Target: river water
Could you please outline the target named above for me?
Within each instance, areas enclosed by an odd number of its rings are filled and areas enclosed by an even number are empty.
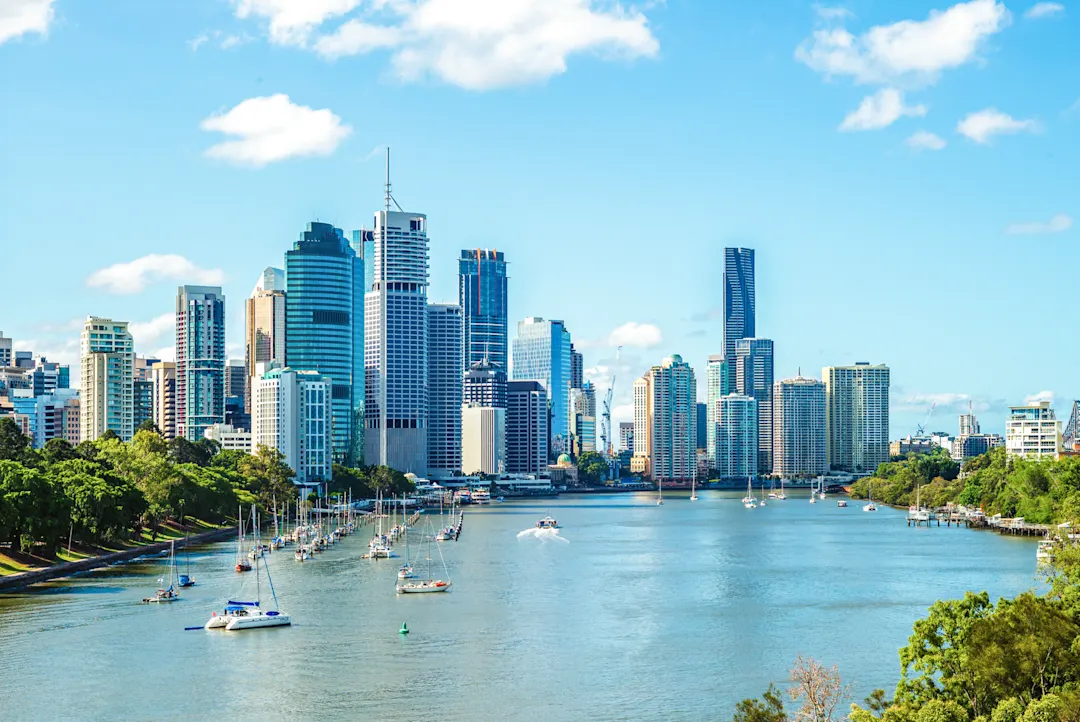
[[[183,631],[202,622],[227,599],[251,597],[255,576],[234,573],[235,544],[215,544],[191,552],[191,570],[198,584],[172,605],[141,605],[165,569],[162,561],[138,562],[60,581],[33,592],[0,596],[0,719],[9,720],[78,719],[562,720],[729,719],[736,702],[783,681],[796,654],[809,655],[838,666],[859,700],[875,686],[892,691],[899,674],[897,651],[932,601],[986,588],[994,598],[1037,586],[1034,542],[957,528],[908,529],[902,512],[884,508],[875,514],[863,513],[859,501],[838,509],[834,498],[810,506],[805,492],[751,511],[741,507],[739,493],[706,491],[696,504],[673,492],[659,508],[652,494],[570,497],[469,508],[460,541],[441,544],[454,588],[447,594],[398,596],[394,593],[396,560],[365,560],[367,529],[304,564],[296,563],[289,549],[268,561],[282,609],[293,616],[293,627],[236,632]],[[516,535],[548,512],[560,521],[562,541]],[[412,633],[397,634],[404,621]]]

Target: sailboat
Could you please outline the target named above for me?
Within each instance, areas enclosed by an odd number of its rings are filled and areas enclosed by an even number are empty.
[[[222,615],[214,613],[204,626],[204,629],[223,629],[227,631],[238,631],[255,628],[291,625],[291,617],[278,609],[278,603],[265,556],[260,556],[256,561],[256,597],[254,601],[237,601],[229,600]],[[261,610],[261,578],[258,570],[260,561],[265,569],[274,604],[275,610]],[[253,505],[252,510],[252,524],[255,529],[255,510]],[[254,536],[257,545],[258,541],[257,528]]]
[[[158,580],[161,587],[157,589],[152,597],[145,598],[141,601],[145,603],[151,603],[172,602],[179,599],[179,593],[176,588],[175,543],[170,541],[170,550],[167,575],[168,579],[167,585],[164,577]]]
[[[745,508],[749,509],[756,508],[757,504],[752,491],[752,483],[750,479],[748,480],[747,496],[742,499]]]
[[[251,571],[252,566],[244,557],[243,549],[244,533],[244,521],[242,515],[242,507],[238,509],[238,538],[237,559],[235,569],[238,572],[246,572]]]
[[[776,498],[779,500],[786,500],[786,494],[784,488],[784,479],[785,478],[781,477],[781,488],[779,493]]]
[[[428,538],[426,578],[417,580],[402,580],[396,583],[396,591],[400,594],[447,592],[452,585],[440,545],[436,545],[447,579],[434,579],[431,572],[431,561],[430,551],[433,535]]]
[[[770,490],[768,495],[768,499],[778,499],[779,497],[775,489],[775,481],[772,481],[770,485]]]
[[[406,525],[404,533],[405,539],[405,561],[399,569],[397,575],[400,580],[415,578],[414,569],[410,555],[409,548],[409,530]]]
[[[662,480],[657,480],[658,496],[656,504],[659,506],[663,504],[662,489]]]
[[[819,499],[824,500],[826,499],[825,480],[823,476],[818,477],[819,483],[818,489],[818,493]]]
[[[869,486],[868,495],[869,500],[868,504],[864,505],[863,510],[865,512],[876,512],[877,508],[872,499],[872,481]]]
[[[767,505],[765,490],[764,484],[762,484],[761,489],[761,499],[759,505],[763,507]]]
[[[695,484],[696,480],[696,477],[692,477],[692,484],[690,500],[693,502],[698,500],[698,497],[696,493],[696,488]]]
[[[178,576],[178,586],[182,588],[190,587],[195,585],[195,580],[190,574],[190,555],[188,550],[187,535],[185,533],[185,543],[184,547],[185,553],[185,573]]]

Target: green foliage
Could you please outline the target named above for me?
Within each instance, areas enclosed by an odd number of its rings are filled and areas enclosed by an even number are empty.
[[[244,484],[263,508],[270,508],[275,504],[292,503],[297,498],[297,487],[291,482],[296,473],[285,463],[285,457],[279,450],[260,445],[255,454],[247,456],[239,461],[237,470],[244,480]]]
[[[1061,716],[1064,706],[1062,698],[1055,694],[1045,694],[1044,696],[1031,702],[1024,711],[1021,722],[1060,722]]]
[[[1020,700],[1014,697],[1001,700],[994,709],[990,717],[991,722],[1016,722],[1020,719],[1024,712],[1024,705]]]
[[[577,462],[578,474],[579,480],[594,484],[602,482],[606,479],[608,471],[608,466],[607,462],[601,454],[589,451],[580,455]]]
[[[788,718],[784,710],[782,697],[780,691],[771,683],[769,687],[760,699],[754,698],[744,699],[736,705],[736,711],[733,717],[733,722],[786,722]]]
[[[0,460],[17,461],[24,461],[30,452],[31,444],[31,439],[23,433],[12,418],[0,418]]]
[[[915,722],[967,722],[968,716],[963,707],[951,700],[939,700],[935,699],[928,702],[920,708],[915,716]]]
[[[856,498],[867,498],[872,490],[873,499],[889,504],[898,505],[914,504],[917,496],[924,506],[940,506],[954,500],[964,487],[958,480],[959,466],[943,449],[937,449],[929,454],[911,454],[900,460],[881,464],[873,476],[855,482],[852,486],[852,496]]]

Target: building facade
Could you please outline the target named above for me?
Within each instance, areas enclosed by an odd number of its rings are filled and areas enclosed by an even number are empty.
[[[824,367],[821,374],[826,387],[826,453],[828,466],[834,470],[855,473],[870,473],[889,460],[889,401],[890,371],[887,366],[861,362],[851,366]]]
[[[696,478],[697,466],[696,442],[697,438],[696,381],[692,368],[677,354],[665,358],[660,365],[653,367],[634,383],[635,415],[633,471],[644,474],[656,482],[689,483]]]
[[[568,435],[569,391],[572,379],[572,362],[571,337],[563,322],[558,320],[549,321],[538,317],[530,317],[518,323],[517,335],[512,344],[513,366],[512,371],[514,380],[538,380],[548,391],[550,427],[549,458],[554,458],[568,450]]]
[[[225,297],[220,287],[184,285],[178,288],[176,300],[176,412],[177,434],[193,442],[203,438],[206,427],[216,423],[225,423]]]
[[[312,222],[285,254],[285,364],[291,369],[317,372],[331,387],[333,454],[335,460],[352,467],[363,465],[364,461],[365,350],[364,265],[339,229],[327,223]],[[426,367],[426,355],[417,362]]]
[[[570,388],[582,388],[584,384],[584,369],[583,354],[575,348],[572,341],[570,347],[571,364],[570,379]]]
[[[222,450],[241,451],[245,453],[252,453],[252,434],[249,430],[238,429],[229,424],[215,424],[208,427],[204,432],[204,437],[220,444]]]
[[[773,473],[784,478],[803,477],[814,477],[827,473],[826,452],[826,402],[825,383],[814,379],[800,377],[775,382],[772,401],[773,411]]]
[[[176,364],[172,362],[157,362],[151,367],[152,397],[152,410],[154,422],[162,436],[167,440],[175,438],[177,434],[176,413]]]
[[[719,479],[730,482],[753,481],[758,477],[759,443],[759,424],[756,399],[750,396],[731,394],[720,398],[716,406],[716,448],[713,453],[716,459],[716,471]]]
[[[1006,424],[1005,447],[1008,455],[1014,457],[1041,458],[1047,457],[1056,458],[1060,455],[1062,430],[1060,420],[1056,419],[1055,412],[1048,400],[1020,406],[1010,407]]]
[[[374,231],[374,269],[372,286],[365,298],[365,364],[367,389],[366,422],[366,462],[422,475],[427,474],[428,392],[427,368],[428,358],[427,298],[429,241],[425,214],[384,211],[376,212]]]
[[[255,364],[262,363],[277,362],[284,366],[286,357],[286,293],[284,285],[280,287],[264,288],[267,282],[274,283],[278,269],[267,268],[260,279],[260,283],[249,298],[245,300],[245,352],[246,382],[248,389],[255,374]],[[250,413],[250,399],[245,396],[245,410]]]
[[[756,337],[755,274],[755,254],[753,249],[743,248],[724,248],[724,302],[723,306],[724,320],[723,331],[724,357],[730,361],[735,358],[736,343],[739,339]]]
[[[262,371],[253,382],[251,448],[255,453],[260,445],[276,449],[284,455],[286,462],[295,472],[294,483],[305,486],[316,485],[331,480],[334,451],[332,394],[334,386],[332,380],[314,371],[277,367],[273,362],[268,365],[260,364],[256,371]]]
[[[508,337],[508,284],[507,265],[503,253],[495,250],[476,249],[461,251],[459,261],[459,300],[464,348],[462,372],[466,372],[476,363],[485,359],[507,371],[509,358]]]
[[[595,386],[590,382],[584,382],[583,387],[570,387],[568,430],[571,447],[571,451],[576,457],[584,453],[597,451],[596,427],[597,423]]]
[[[950,449],[950,453],[953,460],[962,462],[966,459],[984,454],[995,448],[1004,446],[1004,438],[997,434],[983,434],[961,434],[953,439]]]
[[[81,369],[80,418],[81,441],[96,440],[109,429],[125,441],[130,440],[134,432],[134,343],[126,322],[90,316],[84,324],[80,340]]]
[[[466,403],[461,407],[462,425],[462,469],[468,474],[480,473],[488,475],[495,475],[505,473],[505,443],[506,409],[481,406],[476,404]]]
[[[632,456],[634,449],[634,422],[619,422],[619,452],[629,452]]]
[[[133,398],[134,428],[136,432],[142,423],[148,421],[154,422],[154,387],[152,375],[152,368],[154,364],[159,363],[159,359],[136,356],[134,361],[133,376]]]
[[[717,468],[717,461],[715,457],[716,443],[716,420],[718,412],[719,399],[730,392],[728,385],[727,362],[723,354],[709,355],[707,362],[706,393],[706,450],[707,460],[710,468]]]
[[[506,440],[506,472],[510,474],[538,474],[547,467],[548,421],[547,391],[540,382],[532,380],[522,381],[508,381],[507,386]]]
[[[759,448],[758,475],[771,474],[773,445],[772,395],[774,382],[774,357],[773,340],[761,338],[744,338],[735,341],[734,374],[734,393],[751,396],[757,401],[757,410],[759,422]]]
[[[428,391],[429,401],[427,434],[428,466],[427,474],[435,479],[457,475],[462,471],[461,452],[461,409],[463,398],[462,349],[462,309],[454,304],[428,304],[429,347],[428,352]]]
[[[472,365],[464,376],[463,402],[493,408],[507,408],[507,382],[505,370],[486,360],[482,359]]]

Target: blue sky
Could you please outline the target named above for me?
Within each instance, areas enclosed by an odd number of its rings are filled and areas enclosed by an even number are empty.
[[[744,245],[757,249],[758,333],[775,340],[777,379],[863,359],[893,368],[893,436],[910,433],[936,399],[935,427],[955,432],[955,416],[971,400],[986,426],[1001,429],[1005,405],[1045,391],[1064,416],[1076,395],[1074,316],[1080,183],[1080,5],[1037,3],[854,0],[828,6],[798,0],[623,2],[592,0],[191,0],[151,4],[137,0],[3,0],[0,5],[0,143],[2,162],[0,328],[26,348],[74,362],[80,319],[89,313],[133,321],[140,353],[169,352],[176,284],[221,281],[228,295],[231,353],[241,357],[242,303],[264,265],[282,265],[283,252],[310,219],[358,229],[381,207],[383,166],[378,147],[392,145],[394,196],[408,210],[428,213],[431,238],[431,300],[456,300],[456,257],[461,248],[496,247],[511,260],[511,317],[564,318],[599,382],[610,372],[616,341],[624,344],[616,395],[619,416],[627,419],[632,379],[668,353],[681,353],[703,377],[705,358],[721,349],[722,247]]]

